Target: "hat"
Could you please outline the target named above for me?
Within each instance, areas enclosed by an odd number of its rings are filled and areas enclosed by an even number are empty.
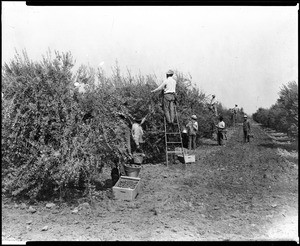
[[[196,115],[192,115],[191,118],[197,120],[197,116]]]
[[[173,70],[169,70],[165,73],[168,75],[173,75],[174,74]]]
[[[143,118],[136,118],[133,120],[139,124],[142,122]]]
[[[244,118],[247,118],[247,115],[244,115]]]

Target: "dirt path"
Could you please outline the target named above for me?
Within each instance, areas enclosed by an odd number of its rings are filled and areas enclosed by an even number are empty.
[[[163,165],[144,165],[140,175],[142,182],[142,191],[134,201],[127,202],[111,199],[111,189],[100,191],[98,200],[92,208],[86,204],[80,205],[78,213],[72,213],[75,205],[70,207],[65,204],[49,209],[45,208],[46,203],[36,204],[36,213],[28,212],[28,206],[22,210],[19,204],[14,204],[4,199],[2,203],[2,241],[53,240],[182,240],[203,240],[207,241],[232,240],[298,240],[298,154],[290,143],[282,140],[282,135],[271,132],[266,133],[260,126],[254,125],[253,130],[254,137],[251,143],[243,144],[241,127],[229,130],[228,139],[225,146],[217,146],[214,141],[206,140],[196,151],[196,164],[177,164],[167,167]],[[101,175],[109,178],[109,169]],[[42,231],[43,226],[49,227]]]

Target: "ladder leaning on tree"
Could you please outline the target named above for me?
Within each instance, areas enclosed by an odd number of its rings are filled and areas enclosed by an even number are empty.
[[[168,166],[169,159],[169,155],[172,154],[173,157],[176,154],[181,154],[183,157],[184,160],[184,151],[181,133],[180,124],[178,120],[178,116],[177,112],[176,105],[174,105],[175,116],[176,118],[176,122],[174,122],[174,126],[172,132],[168,132],[167,130],[167,126],[166,117],[164,117],[165,138],[166,160],[166,165]],[[178,147],[181,149],[179,150],[178,151]],[[178,146],[175,145],[180,145]]]

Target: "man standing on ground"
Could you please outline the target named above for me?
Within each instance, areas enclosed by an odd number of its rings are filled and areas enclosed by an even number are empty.
[[[166,119],[169,126],[173,126],[175,115],[174,110],[175,112],[174,106],[175,100],[175,96],[176,82],[172,77],[174,73],[172,70],[169,70],[166,74],[166,78],[161,85],[160,85],[155,89],[150,92],[152,93],[160,90],[164,90],[163,103],[163,107]]]
[[[141,151],[141,146],[143,142],[144,144],[143,137],[144,133],[143,130],[142,125],[146,120],[147,116],[148,118],[149,113],[142,119],[135,119],[135,121],[132,125],[132,131],[131,129],[132,136],[136,145],[136,149],[137,151]]]
[[[244,135],[244,143],[249,142],[250,142],[250,123],[248,119],[247,120],[247,115],[244,115],[243,129]]]
[[[188,148],[189,146],[189,138],[187,129],[184,125],[182,133],[182,140],[183,146],[184,148]]]
[[[131,116],[117,111],[116,115],[118,116],[120,120],[119,124],[116,129],[116,133],[118,141],[117,148],[121,154],[121,158],[118,159],[120,160],[115,160],[115,168],[119,169],[121,175],[125,175],[124,163],[132,159],[131,146],[131,141],[130,137],[131,133],[131,129],[130,128],[132,124]],[[116,170],[112,171],[112,172],[116,173]]]
[[[225,121],[224,123],[223,118],[221,115],[219,118],[219,123],[216,125],[217,129],[217,135],[218,145],[222,145],[223,137],[223,131],[225,128]]]
[[[196,115],[192,115],[191,118],[191,119],[187,125],[189,140],[189,150],[195,150],[196,148],[196,134],[198,130],[198,124]]]

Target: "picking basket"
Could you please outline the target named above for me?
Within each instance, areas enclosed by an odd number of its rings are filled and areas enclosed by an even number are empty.
[[[138,164],[142,164],[143,162],[144,154],[140,153],[136,153],[134,154],[133,155],[133,159],[134,163]]]
[[[141,167],[140,165],[125,164],[124,167],[126,175],[126,176],[131,177],[138,177],[139,173],[140,173]]]

